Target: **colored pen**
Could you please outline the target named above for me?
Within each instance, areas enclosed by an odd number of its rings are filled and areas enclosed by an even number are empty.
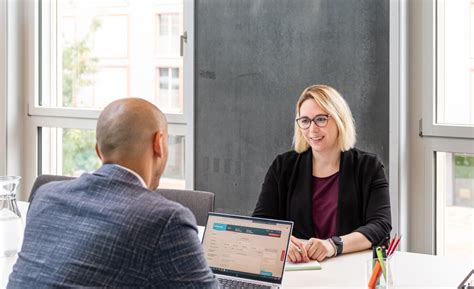
[[[386,277],[387,277],[385,265],[383,258],[382,248],[381,247],[377,247],[376,250],[377,255],[383,275],[385,280],[387,280]]]
[[[397,234],[395,234],[393,238],[391,240],[389,244],[389,246],[387,250],[387,253],[390,252],[394,244],[395,239],[397,238]]]
[[[370,289],[375,288],[377,281],[379,278],[381,272],[380,261],[379,263],[377,259],[377,261],[375,261],[375,264],[373,269],[372,274],[369,280],[368,285],[368,286]]]
[[[399,244],[401,237],[401,235],[399,235],[397,239],[394,241],[394,245],[392,247],[390,251],[388,251],[387,256],[391,256],[397,248]]]

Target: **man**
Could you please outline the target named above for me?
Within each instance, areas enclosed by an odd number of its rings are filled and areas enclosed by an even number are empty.
[[[28,212],[22,249],[9,280],[8,288],[78,287],[141,288],[218,288],[217,282],[207,264],[198,238],[195,218],[187,208],[166,199],[152,189],[156,189],[165,168],[168,154],[167,142],[168,136],[166,119],[159,109],[143,99],[130,98],[114,101],[105,108],[98,119],[96,134],[96,151],[103,164],[95,173],[83,175],[75,180],[48,183],[39,188]]]

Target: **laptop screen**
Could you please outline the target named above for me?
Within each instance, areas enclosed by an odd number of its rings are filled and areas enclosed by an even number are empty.
[[[203,248],[205,254],[209,265],[215,274],[225,275],[273,283],[277,284],[281,284],[286,259],[286,255],[294,222],[248,217],[217,213],[209,213],[207,223],[202,242]]]

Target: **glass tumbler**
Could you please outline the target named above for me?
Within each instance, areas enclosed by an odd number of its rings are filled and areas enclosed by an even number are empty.
[[[385,275],[382,270],[378,263],[378,259],[370,259],[366,261],[366,280],[367,288],[372,289],[389,289],[393,287],[393,269],[391,257],[387,257],[382,258],[382,262],[383,260]],[[380,274],[374,274],[374,271]]]
[[[23,239],[23,232],[24,228],[19,209],[16,200],[16,193],[21,176],[0,176],[0,258],[5,257],[11,257],[16,255],[19,251],[21,247]]]

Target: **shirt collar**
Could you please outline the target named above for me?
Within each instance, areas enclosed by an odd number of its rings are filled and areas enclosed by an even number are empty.
[[[145,182],[141,176],[139,174],[132,170],[126,167],[116,164],[113,164],[116,166],[129,172],[137,177],[142,185],[147,189],[148,189],[148,188]]]

